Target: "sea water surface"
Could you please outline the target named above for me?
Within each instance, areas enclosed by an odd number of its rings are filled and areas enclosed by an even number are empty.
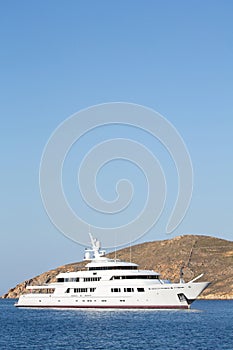
[[[125,350],[164,349],[168,350],[177,349],[201,350],[208,349],[233,350],[233,300],[225,301],[196,301],[193,305],[191,310],[147,310],[114,310],[74,309],[18,309],[13,306],[16,300],[0,300],[0,349],[44,349],[49,349],[110,350]]]

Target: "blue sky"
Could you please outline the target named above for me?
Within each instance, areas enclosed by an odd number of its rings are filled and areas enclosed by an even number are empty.
[[[0,294],[25,279],[60,265],[82,259],[84,248],[63,237],[50,222],[41,202],[38,177],[40,160],[45,144],[56,127],[70,115],[88,106],[111,101],[123,101],[145,105],[159,112],[171,122],[183,137],[191,155],[194,171],[194,189],[192,201],[185,219],[171,237],[185,233],[205,234],[232,240],[233,176],[232,154],[233,144],[232,132],[233,128],[233,46],[232,1],[156,1],[123,0],[117,1],[25,1],[2,1],[0,15],[0,68],[1,84],[0,88],[1,146],[1,226],[0,264],[1,274]],[[168,203],[167,210],[154,230],[150,231],[142,240],[168,239],[163,230],[170,208]],[[175,192],[176,181],[174,168],[160,150],[160,146],[155,144],[152,148],[159,150],[165,169],[169,174],[172,200]],[[150,140],[141,136],[144,142],[150,144]],[[88,141],[82,146],[88,148]]]

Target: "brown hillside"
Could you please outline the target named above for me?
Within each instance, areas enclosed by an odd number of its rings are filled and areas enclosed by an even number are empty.
[[[131,260],[139,265],[141,269],[151,269],[161,273],[161,277],[173,281],[178,281],[181,266],[184,266],[184,279],[188,281],[200,274],[205,273],[201,280],[206,280],[212,282],[209,288],[204,291],[201,298],[216,299],[233,299],[233,242],[206,236],[187,235],[177,237],[169,240],[149,242],[122,249],[116,252],[117,259],[129,261],[131,255]],[[33,278],[22,283],[11,289],[3,298],[16,298],[25,291],[25,287],[30,283],[32,285],[47,283],[55,280],[56,275],[60,272],[73,271],[84,267],[87,262],[80,262],[62,266]],[[116,253],[111,253],[107,256],[114,258]]]

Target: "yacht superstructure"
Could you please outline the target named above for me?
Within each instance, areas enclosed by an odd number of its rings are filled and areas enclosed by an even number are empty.
[[[189,308],[191,304],[209,284],[209,282],[195,282],[202,276],[202,274],[186,284],[182,278],[179,283],[172,283],[169,281],[160,279],[159,273],[149,270],[140,270],[137,264],[130,262],[126,262],[115,259],[110,259],[105,256],[105,252],[101,250],[100,242],[91,236],[92,249],[86,249],[84,259],[89,261],[86,266],[86,271],[67,272],[58,274],[56,282],[37,286],[26,286],[30,293],[21,295],[15,306],[20,307],[53,308],[92,308],[159,309],[185,309]]]

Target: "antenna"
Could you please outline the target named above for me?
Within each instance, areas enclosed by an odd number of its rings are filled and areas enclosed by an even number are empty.
[[[92,235],[91,233],[90,224],[89,226],[89,234],[91,241],[92,248],[95,244],[95,240]]]
[[[115,255],[114,259],[116,262],[116,233],[115,231],[114,240],[114,249]]]
[[[130,264],[132,260],[132,240],[130,236],[130,244],[129,248],[130,258]]]
[[[130,239],[130,262],[131,264],[132,256],[132,250],[131,247],[132,249],[131,241]]]

